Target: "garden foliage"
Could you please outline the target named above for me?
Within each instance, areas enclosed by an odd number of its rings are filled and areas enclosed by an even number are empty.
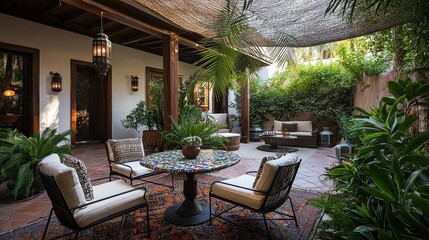
[[[36,185],[38,176],[39,176],[36,169],[41,160],[48,155],[55,153],[60,155],[60,156],[71,153],[71,147],[68,143],[68,139],[67,137],[70,133],[70,131],[66,131],[58,134],[56,129],[51,129],[47,128],[41,133],[35,133],[32,137],[28,137],[16,130],[6,129],[1,129],[0,136],[0,169],[2,178],[6,181],[12,194],[12,198],[17,199],[26,198],[33,194],[37,193]]]
[[[359,109],[362,115],[354,120],[361,123],[362,144],[357,153],[349,159],[350,161],[330,169],[326,176],[336,182],[336,190],[339,194],[337,200],[347,203],[344,216],[335,215],[346,221],[353,220],[354,227],[353,231],[359,233],[367,239],[427,239],[429,232],[429,155],[421,151],[423,145],[429,138],[429,132],[412,135],[408,132],[417,118],[408,114],[408,108],[419,104],[418,99],[429,97],[429,85],[407,81],[389,82],[388,87],[393,96],[382,98],[378,106],[366,111]],[[343,233],[344,229],[339,224],[329,226],[334,232]],[[340,218],[335,222],[341,222]]]

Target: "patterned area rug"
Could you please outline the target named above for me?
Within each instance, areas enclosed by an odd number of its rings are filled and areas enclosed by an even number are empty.
[[[146,213],[145,208],[127,215],[123,228],[121,230],[121,216],[81,232],[78,239],[195,239],[267,239],[263,221],[251,219],[263,217],[239,207],[228,213],[228,218],[238,222],[247,228],[237,226],[216,218],[212,222],[212,226],[207,223],[196,226],[188,227],[177,226],[164,221],[163,214],[165,209],[173,204],[183,200],[182,192],[184,175],[175,176],[175,191],[171,192],[169,188],[151,184],[146,186],[150,194],[149,198],[151,238],[147,237],[145,218]],[[305,203],[308,199],[319,197],[319,193],[308,192],[299,190],[292,190],[290,195],[293,200],[298,220],[299,227],[296,227],[293,221],[269,221],[268,223],[271,239],[308,239],[314,226],[321,214],[319,210]],[[0,239],[41,239],[47,219],[43,218],[36,221],[0,234]],[[208,194],[211,182],[222,179],[206,174],[197,174],[199,194],[197,198],[208,202]],[[48,230],[47,239],[53,238],[69,232],[69,230],[61,225],[54,216]],[[217,213],[231,205],[215,199],[212,204]],[[290,213],[290,208],[288,202],[278,209],[282,212]],[[170,176],[164,176],[156,180],[169,184]],[[279,217],[276,213],[267,217]],[[72,239],[74,235],[63,238],[64,239]]]

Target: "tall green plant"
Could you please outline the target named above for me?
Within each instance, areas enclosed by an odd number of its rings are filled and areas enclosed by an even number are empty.
[[[71,135],[69,130],[58,134],[56,129],[52,129],[46,128],[41,134],[36,133],[31,137],[28,138],[17,130],[8,130],[2,129],[0,137],[0,169],[2,177],[7,180],[7,184],[12,191],[12,198],[17,199],[25,198],[35,193],[35,181],[38,177],[36,169],[37,166],[44,157],[54,153],[59,154],[60,156],[71,153],[71,148],[67,136]]]
[[[416,88],[417,83],[405,82],[398,83],[388,82],[389,90],[394,93],[392,97],[382,99],[378,107],[374,107],[369,111],[360,110],[363,116],[355,120],[362,122],[363,144],[356,155],[351,158],[350,164],[334,167],[326,175],[335,181],[337,191],[345,193],[350,199],[350,208],[346,209],[347,215],[355,220],[356,227],[354,231],[360,233],[368,239],[426,239],[429,232],[429,170],[429,155],[421,152],[424,143],[429,140],[429,132],[412,135],[408,132],[412,125],[416,121],[416,117],[407,115],[407,108],[406,99],[414,99],[418,94],[407,94],[405,90],[412,91],[410,85],[417,89],[427,97],[427,92],[421,89],[428,89],[421,84]],[[401,84],[405,84],[402,94],[399,90]]]
[[[213,87],[213,92],[216,97],[221,97],[234,82],[244,83],[249,77],[265,64],[261,59],[266,56],[276,62],[283,64],[287,62],[293,62],[293,51],[287,46],[291,37],[278,31],[275,42],[266,51],[262,48],[262,39],[252,31],[245,13],[253,1],[247,1],[241,6],[237,0],[226,1],[225,7],[220,11],[215,20],[211,25],[214,33],[213,37],[204,39],[201,43],[202,48],[200,49],[201,60],[196,63],[201,71],[199,75]]]
[[[207,149],[211,148],[216,149],[224,146],[227,140],[226,138],[216,134],[218,130],[217,124],[207,118],[203,118],[198,121],[194,121],[189,118],[184,118],[178,123],[173,121],[173,125],[171,131],[162,136],[167,142],[171,148],[177,149],[181,148],[183,143],[182,139],[192,136],[196,136],[200,137],[202,141],[202,146],[200,147]]]

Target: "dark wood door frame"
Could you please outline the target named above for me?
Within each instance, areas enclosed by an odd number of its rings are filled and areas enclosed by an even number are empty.
[[[112,138],[112,75],[110,69],[108,73],[100,83],[100,109],[99,136],[99,140],[103,142],[108,139]],[[72,130],[71,139],[72,144],[75,145],[76,143],[76,125],[77,121],[76,112],[76,86],[77,78],[76,74],[77,70],[77,65],[92,66],[92,63],[78,60],[71,59],[71,72],[70,95],[71,113],[70,117],[71,123],[70,129]]]
[[[29,81],[26,86],[25,90],[31,102],[26,110],[24,114],[26,114],[31,121],[29,119],[24,125],[29,131],[29,135],[32,136],[36,132],[40,132],[40,122],[39,118],[40,114],[39,106],[40,98],[40,79],[40,70],[39,50],[37,49],[26,47],[5,43],[0,42],[0,49],[2,49],[27,54],[29,55],[31,60],[27,70],[28,79]]]

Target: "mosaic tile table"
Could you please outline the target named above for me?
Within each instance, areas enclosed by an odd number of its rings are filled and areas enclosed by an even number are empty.
[[[185,173],[188,178],[184,180],[183,191],[185,199],[182,203],[178,203],[171,206],[165,211],[164,218],[169,222],[177,225],[186,226],[191,226],[201,224],[210,220],[209,205],[205,202],[196,200],[196,197],[198,192],[197,185],[197,179],[195,179],[195,174],[213,171],[223,169],[235,165],[240,161],[240,157],[234,153],[221,150],[202,150],[197,158],[192,160],[185,159],[180,150],[174,150],[151,154],[140,161],[140,164],[145,167],[159,171],[163,171],[173,173]]]

